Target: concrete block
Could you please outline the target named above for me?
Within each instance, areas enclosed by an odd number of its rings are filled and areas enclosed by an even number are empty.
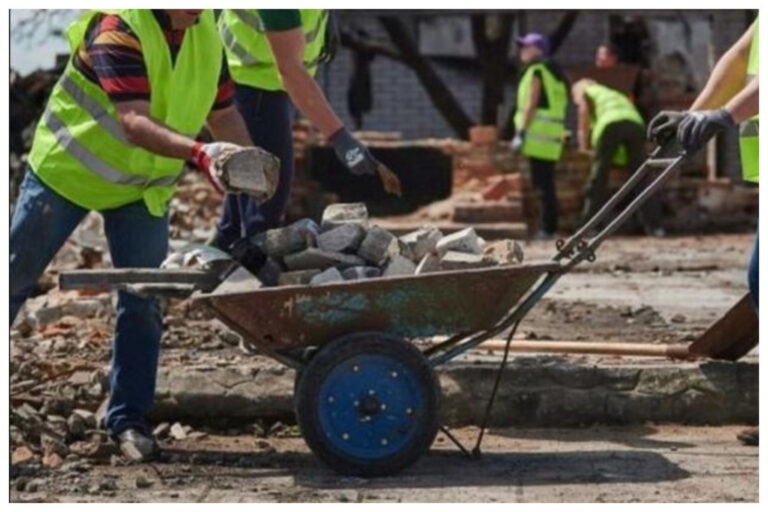
[[[397,255],[392,256],[383,273],[384,278],[385,277],[408,275],[414,275],[417,266],[409,259],[401,255],[397,254]]]
[[[310,286],[324,285],[325,284],[344,281],[344,278],[338,269],[334,267],[331,267],[313,277],[310,281]]]
[[[252,274],[244,267],[240,266],[231,273],[215,290],[218,293],[238,293],[254,291],[263,288],[263,283],[256,277]]]
[[[441,270],[440,261],[439,257],[433,253],[429,253],[424,256],[416,267],[415,274],[418,275]]]
[[[443,237],[437,244],[436,247],[437,252],[440,257],[451,251],[473,254],[482,254],[482,248],[476,231],[471,227]]]
[[[321,270],[315,269],[311,269],[307,270],[303,270],[284,272],[280,275],[277,281],[277,286],[303,285],[307,285],[316,276],[321,273]]]
[[[353,267],[345,269],[341,272],[343,277],[347,280],[354,280],[363,279],[376,278],[381,276],[381,271],[378,267],[364,266],[359,267]]]
[[[365,203],[337,203],[332,204],[325,208],[322,217],[321,225],[323,232],[348,223],[357,224],[367,228],[368,221],[368,212]]]
[[[317,247],[323,250],[333,252],[355,252],[359,247],[366,234],[365,228],[361,225],[348,223],[324,232],[319,235],[316,241]]]
[[[274,286],[277,284],[279,277],[283,271],[282,266],[275,259],[268,257],[263,265],[259,270],[257,274],[258,279],[266,286]]]
[[[377,266],[381,267],[393,256],[399,254],[400,248],[398,239],[388,231],[377,226],[373,226],[368,231],[360,246],[357,254],[364,259]]]
[[[407,234],[400,237],[401,253],[410,259],[415,262],[420,262],[427,253],[434,251],[439,240],[443,238],[442,232],[434,226],[425,226],[420,229]]]
[[[471,254],[463,252],[453,251],[449,251],[440,258],[440,266],[442,270],[464,270],[490,267],[496,265],[495,261],[485,257],[481,254]]]
[[[279,181],[280,162],[278,158],[260,147],[247,147],[224,152],[215,159],[213,167],[219,179],[228,191],[245,193],[254,197],[260,202],[266,201],[274,195]]]
[[[365,261],[358,256],[341,253],[330,252],[315,248],[308,248],[303,251],[285,256],[284,263],[289,270],[302,270],[317,269],[324,270],[330,267],[338,267],[342,269],[352,267],[365,265]]]
[[[276,258],[280,258],[288,254],[298,252],[315,245],[316,238],[320,230],[319,226],[312,219],[301,219],[288,226],[281,228],[272,229],[265,232],[263,242],[263,250],[269,256]]]
[[[521,244],[516,241],[510,240],[499,240],[497,241],[493,241],[487,244],[484,249],[484,253],[486,257],[494,260],[500,264],[515,264],[522,263],[524,258],[524,252]]]

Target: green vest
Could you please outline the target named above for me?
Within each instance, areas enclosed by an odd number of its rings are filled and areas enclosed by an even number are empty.
[[[627,96],[620,92],[595,82],[589,82],[584,88],[584,92],[592,103],[592,125],[590,139],[593,148],[597,146],[607,126],[614,122],[627,121],[634,122],[644,127],[644,121],[639,113]],[[613,157],[613,164],[618,165],[626,165],[627,161],[626,149],[622,144]]]
[[[755,116],[741,123],[739,129],[740,132],[739,141],[743,176],[744,180],[757,183],[759,180],[759,160],[758,115]],[[747,68],[746,82],[750,81],[758,75],[759,67],[759,19],[755,21],[754,31]]]
[[[265,35],[265,27],[256,9],[224,9],[219,20],[219,30],[225,47],[228,65],[232,78],[236,83],[271,91],[284,89],[269,43]],[[313,77],[316,72],[319,60],[323,49],[328,18],[328,9],[300,9],[301,22],[305,43],[303,60],[306,68]]]
[[[548,104],[546,108],[537,107],[526,131],[521,153],[529,157],[552,161],[556,161],[560,159],[562,153],[565,130],[565,120],[568,101],[568,95],[566,84],[560,80],[542,63],[535,63],[528,67],[519,81],[517,93],[517,106],[514,121],[516,127],[522,126],[525,110],[530,93],[533,76],[538,71],[541,77],[543,90],[547,96]]]
[[[184,160],[160,156],[131,144],[126,140],[114,105],[103,90],[78,71],[70,61],[52,92],[45,111],[37,127],[29,159],[31,167],[40,179],[59,194],[83,208],[95,210],[111,209],[143,199],[150,213],[155,216],[163,216],[185,164]],[[222,50],[212,11],[204,10],[197,24],[187,29],[174,65],[162,30],[151,11],[143,9],[112,11],[90,11],[66,29],[71,51],[75,53],[84,39],[89,22],[99,12],[116,13],[129,25],[140,41],[150,86],[150,112],[152,117],[177,132],[193,137],[199,133],[216,98],[222,62]]]

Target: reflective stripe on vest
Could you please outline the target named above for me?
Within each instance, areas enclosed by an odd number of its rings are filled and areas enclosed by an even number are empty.
[[[128,144],[122,129],[117,120],[113,117],[96,101],[88,96],[86,92],[65,73],[60,78],[59,83],[64,91],[65,91],[85,110],[96,120],[98,124],[115,138],[124,144]]]
[[[236,55],[245,65],[254,67],[269,68],[275,66],[274,61],[258,61],[256,57],[250,53],[238,43],[235,36],[226,24],[221,24],[219,28],[219,32],[222,38],[224,45]],[[318,56],[312,59],[303,61],[306,68],[311,68],[317,65],[322,57]],[[313,32],[313,39],[317,36],[317,32]],[[312,42],[307,38],[306,43]]]

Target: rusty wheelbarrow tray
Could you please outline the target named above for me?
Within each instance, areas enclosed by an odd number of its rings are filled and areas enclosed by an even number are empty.
[[[294,355],[309,347],[319,347],[346,334],[367,331],[382,332],[408,339],[458,333],[467,334],[489,329],[502,319],[543,274],[557,271],[561,266],[551,260],[518,265],[459,271],[444,271],[415,276],[389,277],[334,283],[318,286],[289,286],[265,288],[249,291],[222,291],[216,289],[209,293],[195,293],[192,300],[211,309],[219,319],[246,339],[251,348],[276,358],[293,367],[300,367],[305,363]]]

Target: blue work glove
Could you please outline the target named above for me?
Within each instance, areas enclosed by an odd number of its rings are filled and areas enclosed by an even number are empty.
[[[332,136],[329,141],[333,147],[337,156],[353,175],[364,175],[366,174],[375,175],[380,164],[371,154],[365,146],[350,134],[346,128],[342,128]]]
[[[685,117],[688,112],[682,111],[676,111],[666,110],[658,113],[650,122],[648,126],[647,133],[648,139],[653,141],[662,146],[671,140],[676,136],[679,124]]]
[[[696,111],[688,112],[684,119],[680,122],[677,133],[678,142],[687,153],[692,154],[698,151],[713,137],[735,126],[732,116],[724,109],[714,110]]]
[[[525,133],[526,132],[522,131],[517,132],[511,143],[512,150],[516,152],[520,151],[524,143]]]

